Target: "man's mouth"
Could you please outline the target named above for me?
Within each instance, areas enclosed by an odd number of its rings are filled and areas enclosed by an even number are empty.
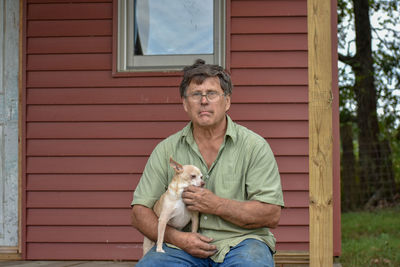
[[[199,115],[209,115],[212,113],[209,111],[201,111],[200,110]]]

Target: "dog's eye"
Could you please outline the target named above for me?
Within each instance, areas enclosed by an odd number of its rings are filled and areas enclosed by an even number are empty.
[[[196,175],[191,175],[191,179],[195,179],[196,177]]]

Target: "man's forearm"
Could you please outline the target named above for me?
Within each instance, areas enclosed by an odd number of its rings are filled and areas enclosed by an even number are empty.
[[[158,234],[158,218],[153,210],[141,205],[135,205],[132,209],[132,225],[139,231],[144,235],[150,239],[156,242]],[[168,243],[175,244],[173,245],[179,246],[179,231],[167,225],[164,236],[164,241]]]
[[[197,257],[204,258],[208,257],[216,253],[216,246],[209,243],[213,240],[212,239],[201,235],[197,233],[186,232],[182,232],[174,228],[167,225],[164,236],[164,242],[172,244],[184,250],[190,254]],[[158,233],[158,218],[153,210],[141,205],[135,205],[132,209],[132,225],[148,238],[156,242]]]
[[[240,201],[225,199],[221,198],[215,210],[215,215],[219,216],[224,219],[232,223],[244,228],[251,229],[263,227],[275,228],[279,221],[280,217],[281,207],[275,205],[264,203],[257,201]]]
[[[216,215],[226,220],[243,228],[251,229],[263,227],[275,228],[279,222],[281,210],[281,207],[276,205],[266,203],[253,200],[245,201],[237,201],[219,197],[209,190],[207,189],[190,186],[191,187],[186,188],[182,195],[183,199],[189,210]]]

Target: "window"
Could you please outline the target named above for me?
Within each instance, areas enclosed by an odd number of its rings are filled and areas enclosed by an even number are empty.
[[[196,58],[203,58],[207,63],[224,65],[225,59],[225,0],[118,0],[118,61],[117,68],[118,72],[133,71],[148,71],[181,70],[183,66],[193,64]]]

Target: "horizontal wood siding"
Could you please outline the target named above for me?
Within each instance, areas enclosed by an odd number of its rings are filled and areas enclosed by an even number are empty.
[[[24,93],[26,98],[24,143],[26,153],[24,170],[26,207],[24,220],[25,234],[24,254],[27,259],[48,259],[135,260],[141,257],[142,235],[130,226],[130,205],[133,191],[139,180],[148,156],[159,141],[182,128],[187,122],[178,91],[180,76],[176,73],[157,73],[116,77],[112,77],[113,0],[27,0],[25,16],[27,26],[25,38],[26,56]],[[227,59],[234,84],[233,103],[229,114],[237,122],[255,131],[268,140],[276,156],[281,174],[286,207],[283,211],[280,226],[273,231],[277,238],[279,250],[307,251],[309,239],[308,186],[308,114],[307,35],[306,0],[272,0],[262,1],[228,0],[227,37],[228,48]]]
[[[265,130],[252,128],[267,139],[275,153],[281,174],[286,208],[283,210],[279,228],[272,230],[277,239],[277,250],[308,251],[309,245],[308,178],[308,150],[303,145],[308,144],[308,130],[303,131],[301,124],[308,125],[308,77],[307,66],[308,62],[307,43],[307,1],[303,0],[249,1],[235,1],[231,1],[231,50],[230,57],[232,78],[235,85],[233,100],[244,101],[252,106],[249,110],[240,109],[241,114],[236,114],[232,108],[232,118],[247,117],[239,119],[246,123],[255,121],[265,124]],[[263,131],[270,131],[273,126],[279,127],[278,137],[272,134],[263,134]],[[263,109],[257,110],[257,105],[264,105]],[[293,111],[294,117],[287,116]],[[276,122],[282,125],[271,125]],[[271,114],[260,115],[264,112]],[[259,116],[269,116],[263,118]]]

